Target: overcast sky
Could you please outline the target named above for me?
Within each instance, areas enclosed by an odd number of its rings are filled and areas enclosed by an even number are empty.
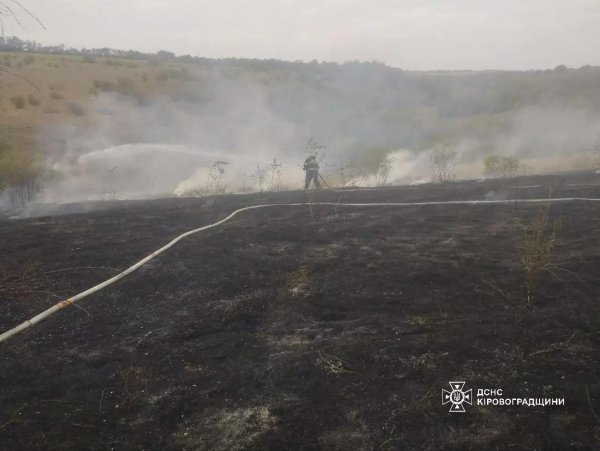
[[[63,44],[76,47],[107,47],[145,51],[169,50],[176,53],[213,57],[243,57],[309,61],[315,59],[322,61],[377,60],[400,68],[422,70],[445,69],[544,69],[563,64],[572,67],[600,64],[600,0],[212,0],[19,0],[45,23],[48,29],[44,31],[31,20],[24,20],[25,29],[21,29],[11,20],[5,19],[5,33],[47,44]]]

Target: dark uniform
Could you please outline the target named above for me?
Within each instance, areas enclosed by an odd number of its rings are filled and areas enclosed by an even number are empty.
[[[311,155],[305,160],[303,168],[306,172],[305,181],[305,190],[310,188],[309,187],[312,180],[316,189],[320,188],[319,173],[319,166],[315,156]]]

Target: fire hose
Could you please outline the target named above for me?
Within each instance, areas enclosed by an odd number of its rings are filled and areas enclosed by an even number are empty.
[[[183,239],[191,235],[217,227],[227,222],[237,215],[243,212],[256,209],[287,206],[288,207],[298,207],[309,206],[309,203],[285,203],[281,204],[269,204],[249,206],[234,211],[224,218],[214,223],[185,232],[154,252],[113,277],[84,291],[58,303],[30,319],[0,335],[0,342],[4,341],[42,321],[57,312],[111,285],[124,278],[176,244]],[[400,207],[446,205],[481,205],[510,204],[513,200],[472,200],[468,201],[441,201],[419,202],[377,203],[338,203],[328,202],[316,203],[312,205],[356,207]],[[560,198],[556,199],[525,199],[517,201],[521,203],[575,202],[579,201],[600,202],[600,198]]]

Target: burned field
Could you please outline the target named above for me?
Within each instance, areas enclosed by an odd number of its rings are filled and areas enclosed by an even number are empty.
[[[405,202],[548,197],[600,197],[600,181],[596,175],[573,175],[345,192],[322,191],[317,200],[340,204],[325,206],[283,206],[246,211],[218,228],[190,236],[127,278],[0,345],[0,445],[4,449],[361,449],[597,449],[600,445],[600,302],[597,295],[600,277],[600,203],[579,201],[552,203],[548,216],[560,221],[548,268],[537,275],[529,306],[521,257],[525,231],[532,228],[542,204],[444,205],[398,207],[344,207],[343,202]],[[306,202],[306,193],[291,192],[265,195],[225,196],[210,205],[201,199],[172,199],[118,204],[86,213],[0,221],[1,276],[0,287],[0,328],[3,332],[57,302],[96,284],[120,271],[183,232],[221,219],[236,208],[260,203]],[[466,388],[501,388],[506,398],[565,398],[562,406],[466,406],[466,413],[449,413],[440,396],[450,381],[466,381]]]

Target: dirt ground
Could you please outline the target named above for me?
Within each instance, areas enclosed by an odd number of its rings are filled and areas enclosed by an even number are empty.
[[[552,204],[550,216],[561,221],[551,272],[540,273],[531,308],[527,304],[520,250],[526,229],[541,207],[517,201],[506,205],[453,205],[361,208],[341,206],[345,202],[397,202],[548,197],[600,197],[600,174],[575,174],[348,192],[321,191],[317,200],[341,203],[333,206],[284,207],[247,211],[221,227],[189,237],[124,280],[60,313],[0,346],[0,449],[240,449],[437,450],[524,449],[551,450],[600,448],[600,302],[597,296],[600,276],[600,203],[576,202]],[[62,299],[79,292],[124,269],[183,231],[216,221],[240,206],[262,203],[307,201],[303,191],[274,194],[225,196],[213,203],[202,199],[171,199],[67,207],[72,214],[0,221],[0,332],[9,329]],[[501,388],[506,398],[565,398],[563,406],[465,406],[466,413],[450,413],[442,401],[442,389],[449,389],[448,381],[466,381],[466,388]]]

